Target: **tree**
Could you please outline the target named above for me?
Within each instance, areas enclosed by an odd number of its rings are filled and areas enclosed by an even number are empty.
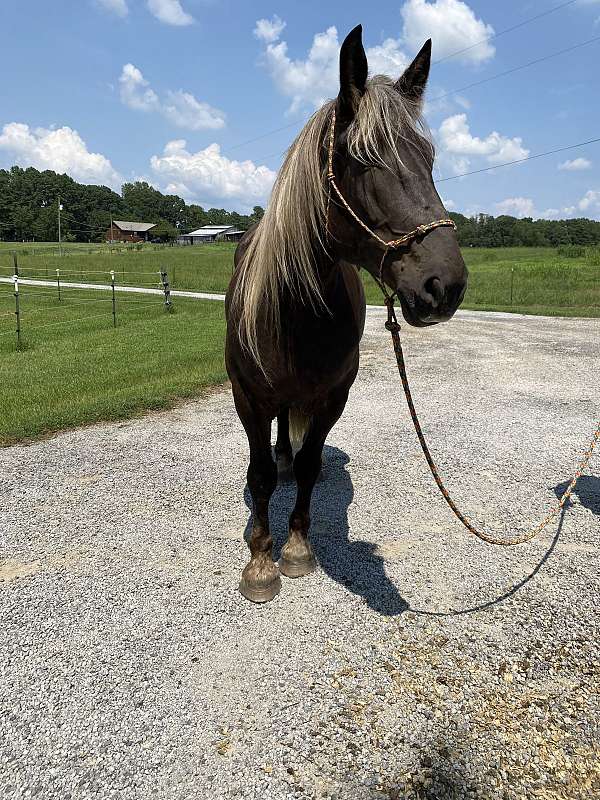
[[[69,176],[48,170],[40,171],[31,167],[14,166],[9,169],[0,169],[0,239],[7,241],[27,239],[54,241],[58,238],[57,209],[59,197],[63,208],[61,219],[63,238],[83,242],[104,240],[112,218],[145,222],[161,223],[158,229],[161,240],[170,241],[179,233],[187,233],[208,224],[229,225],[245,230],[262,219],[265,212],[261,206],[254,206],[251,215],[219,208],[206,209],[196,204],[188,204],[176,194],[164,194],[145,181],[128,182],[123,185],[121,195],[106,186],[79,184]],[[451,211],[450,216],[457,226],[458,240],[461,246],[471,247],[600,245],[600,222],[584,218],[562,220],[520,219],[507,215],[496,217],[485,214],[470,217]]]
[[[165,243],[175,241],[178,235],[178,230],[166,220],[160,220],[157,224],[149,233],[149,236],[153,239],[159,239],[160,241]]]

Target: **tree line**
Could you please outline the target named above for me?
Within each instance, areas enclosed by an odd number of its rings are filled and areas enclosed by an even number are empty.
[[[219,208],[206,209],[196,204],[188,204],[179,196],[162,193],[144,181],[124,183],[120,194],[105,186],[81,184],[65,174],[15,166],[7,170],[0,169],[0,241],[58,241],[58,201],[62,204],[61,233],[64,241],[97,242],[105,240],[111,218],[158,223],[151,235],[164,241],[172,240],[180,233],[186,233],[208,224],[234,225],[244,230],[261,218],[264,212],[260,206],[255,206],[251,215],[245,215]],[[520,219],[507,215],[495,217],[485,214],[469,217],[451,211],[450,216],[456,222],[459,242],[462,246],[485,247],[587,245],[600,245],[600,222],[584,218],[560,220]]]
[[[7,170],[0,169],[0,241],[58,241],[58,202],[61,206],[61,236],[64,241],[85,242],[97,242],[104,241],[112,219],[157,223],[151,235],[164,241],[172,240],[180,233],[186,233],[208,224],[234,225],[245,230],[261,218],[264,211],[257,205],[250,216],[218,208],[205,209],[198,204],[187,204],[181,197],[162,193],[143,181],[124,183],[120,194],[105,186],[81,184],[65,174],[15,166]]]
[[[551,220],[527,218],[517,218],[507,215],[495,217],[483,213],[470,218],[458,213],[451,212],[450,216],[457,226],[457,232],[460,245],[467,247],[493,247],[535,246],[540,247],[547,246],[580,245],[584,246],[600,244],[600,222],[584,218],[579,218],[560,220]]]

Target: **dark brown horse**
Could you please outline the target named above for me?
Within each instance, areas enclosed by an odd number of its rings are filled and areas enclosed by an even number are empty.
[[[251,557],[241,576],[240,592],[257,603],[271,600],[281,589],[280,573],[293,578],[310,573],[317,566],[309,540],[311,491],[319,474],[324,440],[344,409],[359,363],[359,345],[365,321],[365,299],[358,268],[363,266],[397,295],[406,321],[419,327],[449,319],[463,299],[467,274],[453,230],[447,227],[416,229],[447,216],[432,180],[433,148],[421,120],[421,103],[429,72],[431,45],[429,41],[397,82],[378,75],[368,81],[368,67],[359,25],[347,36],[340,51],[340,89],[338,97],[315,113],[292,145],[277,178],[265,217],[243,237],[235,256],[236,269],[227,294],[226,362],[237,411],[249,439],[250,457],[247,479],[253,502],[253,519],[249,545]],[[269,502],[280,474],[292,468],[297,484],[297,495],[279,565],[272,561],[272,539],[269,528]],[[412,230],[416,235],[390,251],[385,244]],[[271,423],[277,417],[276,466],[271,452]],[[294,459],[289,428],[302,443]]]

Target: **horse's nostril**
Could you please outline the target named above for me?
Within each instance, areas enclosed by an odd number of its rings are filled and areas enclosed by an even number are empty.
[[[444,290],[441,281],[436,277],[431,277],[426,280],[424,286],[425,291],[430,295],[433,301],[433,305],[436,306],[442,302],[444,295]]]

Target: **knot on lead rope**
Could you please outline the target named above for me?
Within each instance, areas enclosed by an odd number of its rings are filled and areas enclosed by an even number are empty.
[[[397,334],[401,329],[401,327],[397,320],[394,307],[394,301],[393,296],[389,296],[385,298],[386,307],[387,305],[388,317],[384,327],[393,334]]]

